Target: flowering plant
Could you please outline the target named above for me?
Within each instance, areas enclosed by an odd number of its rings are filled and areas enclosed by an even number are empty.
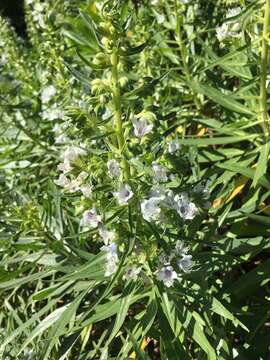
[[[133,1],[52,1],[26,0],[25,6],[28,40],[21,40],[7,21],[1,18],[1,101],[4,135],[1,139],[6,158],[1,160],[3,236],[1,241],[0,286],[3,306],[0,323],[7,331],[0,344],[0,354],[6,356],[15,337],[19,344],[12,351],[15,357],[46,359],[200,359],[225,359],[251,353],[246,345],[253,340],[247,334],[246,317],[266,304],[250,295],[250,303],[244,299],[251,284],[267,284],[266,263],[262,262],[260,275],[247,270],[247,259],[256,267],[256,256],[267,249],[268,229],[260,227],[269,221],[259,212],[268,210],[269,180],[265,175],[269,153],[266,81],[267,37],[260,38],[253,16],[270,11],[249,1],[246,7],[233,1],[234,6],[213,2],[163,0],[147,2]],[[261,53],[250,43],[262,43],[262,59],[259,67],[253,64]],[[262,30],[268,35],[268,25],[265,19]],[[257,326],[251,336],[256,338]]]

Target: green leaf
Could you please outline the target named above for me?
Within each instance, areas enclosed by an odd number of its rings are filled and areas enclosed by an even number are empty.
[[[257,184],[260,178],[266,173],[268,165],[268,160],[270,148],[270,142],[268,142],[260,146],[260,155],[257,164],[255,172],[253,179],[252,185],[255,187]]]
[[[244,105],[237,101],[233,99],[232,95],[227,95],[212,87],[208,85],[193,82],[192,81],[191,86],[194,90],[195,91],[204,95],[216,103],[226,108],[235,112],[247,115],[256,115]]]

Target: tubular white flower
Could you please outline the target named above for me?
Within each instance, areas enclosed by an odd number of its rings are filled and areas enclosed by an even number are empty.
[[[99,234],[105,245],[108,245],[113,242],[113,241],[115,237],[115,232],[113,231],[107,230],[104,225],[100,223],[98,227],[99,231]]]
[[[91,208],[93,209],[88,210],[83,213],[83,216],[81,220],[80,225],[84,227],[88,226],[91,227],[96,227],[101,221],[101,216],[97,214],[97,212],[95,208]]]
[[[168,151],[171,155],[172,154],[178,151],[180,148],[181,147],[178,141],[178,139],[173,139],[175,140],[171,140],[167,141]]]
[[[58,164],[57,169],[65,174],[66,173],[70,172],[73,169],[69,162],[65,162]]]
[[[191,220],[195,217],[198,210],[195,204],[194,203],[189,201],[187,194],[183,193],[184,194],[176,195],[174,198],[175,203],[176,205],[176,209],[179,215],[185,220]]]
[[[166,266],[162,268],[157,272],[157,276],[158,280],[163,281],[164,285],[167,287],[171,287],[176,279],[178,278],[177,273],[174,271],[172,266]]]
[[[126,280],[130,280],[135,281],[138,277],[139,274],[141,270],[142,269],[134,265],[130,265],[132,266],[128,266],[125,273],[123,277]]]
[[[125,205],[127,204],[129,199],[132,198],[133,194],[133,193],[129,185],[127,184],[121,184],[118,191],[117,192],[113,192],[113,194],[117,200],[120,205]]]
[[[139,138],[140,138],[151,132],[153,127],[153,124],[149,124],[145,118],[141,117],[142,118],[134,119],[132,121],[134,129],[134,135]]]
[[[156,220],[158,219],[161,212],[161,210],[159,206],[157,205],[160,203],[161,199],[156,197],[153,197],[149,199],[144,199],[141,203],[141,207],[142,215],[144,219],[150,222],[152,220]]]
[[[89,198],[91,197],[92,193],[92,186],[87,184],[83,185],[80,186],[80,191],[81,191],[84,197]]]
[[[216,34],[219,41],[219,42],[223,42],[224,40],[230,36],[229,28],[227,23],[223,23],[222,25],[216,28]]]
[[[79,156],[83,156],[87,154],[85,150],[83,148],[75,146],[70,146],[65,150],[64,155],[64,162],[66,162],[75,161]]]
[[[103,251],[106,253],[106,259],[105,272],[105,276],[110,276],[114,273],[115,273],[117,269],[117,265],[119,260],[117,253],[117,245],[114,243],[110,243],[112,244],[102,246],[101,249]]]
[[[54,183],[59,186],[64,187],[68,186],[70,184],[70,180],[63,174],[60,174],[59,178],[56,180],[54,180]]]

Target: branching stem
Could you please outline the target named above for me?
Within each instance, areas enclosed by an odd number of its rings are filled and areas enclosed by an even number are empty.
[[[120,153],[122,154],[125,146],[125,141],[122,121],[122,117],[121,100],[119,85],[118,76],[118,59],[117,48],[114,48],[112,54],[111,58],[112,68],[113,98],[114,110],[115,122],[117,138],[118,148]],[[129,180],[130,172],[129,165],[126,159],[124,157],[122,161],[124,172],[124,176],[125,180]]]

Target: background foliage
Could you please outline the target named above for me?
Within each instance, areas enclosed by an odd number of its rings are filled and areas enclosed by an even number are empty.
[[[269,312],[269,203],[270,181],[268,173],[269,144],[268,125],[263,114],[268,102],[263,102],[262,93],[266,86],[261,51],[263,47],[263,16],[267,8],[263,1],[122,1],[108,1],[105,16],[99,1],[62,0],[41,2],[34,0],[25,3],[26,38],[20,37],[4,16],[0,20],[0,92],[1,120],[0,147],[1,224],[0,237],[0,315],[1,337],[0,354],[4,359],[267,359],[270,350]],[[183,188],[209,182],[211,207],[207,210],[203,208],[193,221],[183,225],[173,218],[163,235],[155,225],[142,223],[135,208],[112,208],[111,222],[122,228],[122,241],[129,245],[122,254],[117,272],[110,278],[104,277],[104,255],[99,249],[94,231],[80,232],[81,208],[89,204],[80,194],[63,192],[53,181],[60,175],[57,168],[67,144],[84,142],[90,154],[86,164],[95,178],[101,194],[101,207],[106,208],[111,184],[104,180],[104,144],[114,131],[103,116],[110,101],[107,89],[93,90],[93,80],[105,78],[110,68],[101,39],[105,19],[117,29],[123,52],[120,56],[123,81],[121,95],[125,134],[130,132],[129,115],[146,109],[154,115],[155,134],[140,144],[130,136],[127,150],[133,155],[127,159],[135,169],[134,184],[138,197],[145,193],[147,179],[138,180],[137,174],[146,172],[148,163],[159,157],[170,167]],[[185,275],[175,287],[167,288],[158,280],[149,281],[159,241],[168,236],[184,239],[188,244],[196,262],[194,271]],[[122,278],[127,256],[132,250],[131,234],[141,241],[147,255],[143,274],[135,281],[126,281]],[[216,29],[225,22],[228,10],[236,7],[241,9],[232,20],[241,26],[237,28],[237,36],[229,36],[221,43],[217,37]],[[180,152],[172,155],[164,152],[166,141],[176,137],[182,146]],[[43,90],[52,84],[57,91],[44,107],[42,99]]]

